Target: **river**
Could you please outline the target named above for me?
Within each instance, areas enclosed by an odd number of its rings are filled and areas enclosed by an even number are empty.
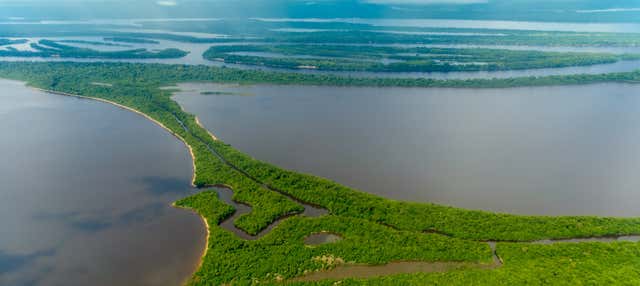
[[[23,83],[0,79],[0,131],[3,135],[0,145],[0,154],[3,159],[0,165],[0,224],[3,230],[0,240],[0,285],[180,285],[194,272],[205,245],[205,230],[201,219],[193,213],[171,207],[171,202],[194,193],[190,187],[192,164],[188,151],[183,144],[161,128],[141,116],[101,102],[49,94],[25,87]]]
[[[558,68],[550,68],[519,70],[459,72],[362,72],[340,71],[324,71],[303,69],[299,70],[284,69],[210,61],[203,58],[203,53],[213,45],[231,45],[238,44],[259,45],[266,44],[261,42],[241,43],[224,43],[216,44],[179,42],[167,40],[158,40],[158,44],[123,44],[125,47],[91,45],[75,43],[66,43],[64,44],[104,51],[124,50],[138,48],[153,50],[169,48],[177,48],[189,52],[184,58],[162,59],[101,59],[79,58],[0,57],[0,61],[64,62],[68,61],[77,62],[120,62],[201,65],[235,68],[249,70],[262,70],[274,72],[293,72],[309,74],[331,74],[340,76],[361,77],[410,78],[457,79],[481,79],[560,75],[583,74],[595,74],[633,71],[640,68],[640,60],[621,61],[613,63],[587,66],[578,66]],[[640,48],[634,47],[623,48],[619,47],[547,47],[525,46],[497,46],[495,48],[515,50],[533,50],[567,52],[571,51],[596,52],[618,54],[640,52]],[[29,38],[29,43],[13,45],[13,47],[22,50],[28,50],[30,43],[36,43],[42,39],[61,41],[68,40],[94,42],[104,42],[102,37],[48,37],[46,38]],[[376,46],[415,47],[454,48],[491,48],[492,46],[458,45],[372,45]]]
[[[328,178],[363,191],[393,199],[437,203],[465,208],[521,214],[566,215],[639,216],[640,178],[636,173],[640,166],[640,134],[636,131],[640,120],[640,86],[623,84],[497,89],[350,88],[346,87],[280,86],[269,85],[245,86],[206,84],[182,84],[175,98],[188,112],[196,114],[205,126],[224,141],[257,158],[283,167]],[[218,91],[237,95],[201,95],[202,91]]]

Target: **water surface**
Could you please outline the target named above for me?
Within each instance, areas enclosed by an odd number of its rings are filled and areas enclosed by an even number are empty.
[[[192,274],[196,267],[205,245],[205,230],[200,218],[191,212],[172,208],[171,203],[190,194],[191,160],[184,145],[165,131],[139,115],[100,102],[42,93],[26,87],[21,83],[0,79],[0,154],[3,159],[0,165],[0,222],[3,230],[0,240],[0,285],[179,285]]]
[[[175,98],[189,112],[196,114],[204,125],[221,139],[256,158],[290,169],[322,176],[367,192],[394,199],[437,203],[467,208],[523,214],[568,215],[640,216],[637,204],[640,199],[640,148],[640,135],[637,131],[640,121],[640,85],[616,84],[602,84],[579,86],[498,89],[347,88],[343,87],[281,86],[241,86],[206,84],[185,84]],[[254,96],[200,95],[200,91],[221,91]]]
[[[258,42],[244,43],[222,43],[218,44],[192,43],[164,40],[157,40],[157,44],[124,43],[127,47],[100,46],[74,43],[65,43],[63,44],[79,47],[89,48],[102,51],[112,51],[136,49],[159,50],[159,49],[176,48],[188,52],[186,56],[181,58],[161,59],[114,59],[68,58],[14,57],[0,57],[0,61],[44,62],[117,62],[148,63],[221,66],[250,70],[263,70],[273,72],[293,72],[309,74],[327,74],[356,77],[413,78],[458,79],[481,79],[560,75],[581,74],[595,74],[633,71],[640,68],[640,60],[622,61],[612,63],[587,66],[577,66],[558,68],[550,68],[519,70],[492,71],[450,72],[364,72],[342,71],[324,71],[305,69],[292,69],[272,68],[261,66],[225,63],[203,59],[203,54],[212,46],[235,45],[241,44],[254,45],[266,44]],[[612,53],[617,54],[632,52],[639,53],[640,48],[600,47],[584,47],[580,48],[566,47],[507,46],[497,46],[494,48],[518,50],[536,50],[568,52],[572,51]],[[57,41],[66,40],[104,42],[101,37],[49,37],[45,38],[28,38],[29,43],[12,45],[16,49],[33,51],[29,44],[45,39]],[[465,48],[489,48],[493,46],[459,45],[399,45],[371,45],[375,46],[416,47]],[[252,53],[240,52],[234,54],[247,55],[255,55],[273,57],[282,57],[283,55],[275,53]],[[314,56],[301,55],[295,57],[306,58],[323,58]],[[382,63],[389,64],[395,60],[381,59]]]

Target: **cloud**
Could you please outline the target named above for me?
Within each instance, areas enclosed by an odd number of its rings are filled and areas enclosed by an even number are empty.
[[[156,4],[162,6],[176,6],[179,4],[175,1],[157,1]]]
[[[580,13],[602,13],[621,12],[640,12],[640,8],[612,8],[608,9],[604,9],[588,10],[578,10],[575,12]]]
[[[363,2],[373,4],[392,4],[401,5],[405,4],[410,5],[421,5],[444,4],[469,4],[488,3],[489,0],[360,0]]]

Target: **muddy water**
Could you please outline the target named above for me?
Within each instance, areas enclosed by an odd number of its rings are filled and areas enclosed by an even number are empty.
[[[231,217],[223,221],[220,225],[221,227],[234,233],[239,237],[246,240],[256,240],[271,232],[271,230],[287,218],[294,215],[299,215],[297,214],[293,214],[280,218],[256,235],[255,236],[248,234],[244,231],[236,227],[233,223],[241,216],[251,212],[252,208],[250,206],[240,203],[235,202],[233,199],[233,192],[230,188],[219,187],[214,189],[218,194],[220,199],[227,204],[233,206],[236,211]],[[305,210],[301,215],[309,217],[317,217],[325,215],[328,213],[326,210],[309,205],[303,204]]]
[[[3,159],[0,164],[0,224],[3,230],[0,236],[0,285],[179,285],[194,272],[205,245],[205,228],[199,217],[192,213],[170,207],[171,202],[190,194],[191,160],[184,145],[162,129],[140,116],[100,102],[41,93],[25,87],[22,83],[0,80],[0,154]]]
[[[417,273],[429,273],[446,272],[459,269],[473,268],[478,269],[494,269],[502,266],[503,262],[496,252],[497,242],[487,242],[493,254],[493,263],[446,262],[431,262],[409,261],[392,262],[384,265],[371,265],[349,264],[342,265],[330,270],[313,272],[309,274],[293,279],[293,281],[318,281],[328,279],[367,278],[386,276],[391,275]],[[562,243],[578,243],[601,242],[605,243],[616,242],[636,242],[640,241],[640,236],[622,236],[620,237],[596,238],[564,239],[562,240],[544,240],[531,242],[535,244],[543,244],[548,245]]]
[[[290,169],[322,176],[367,192],[394,199],[438,203],[466,208],[523,214],[568,215],[639,216],[640,182],[637,172],[640,167],[640,135],[636,130],[640,122],[640,85],[604,84],[580,86],[497,89],[447,89],[351,88],[295,86],[231,86],[186,84],[175,98],[189,112],[196,114],[205,126],[224,141],[257,158]],[[221,91],[254,96],[200,95],[200,91]]]
[[[317,234],[312,234],[305,238],[305,244],[310,246],[326,244],[338,242],[338,241],[342,240],[342,237],[338,235],[330,233],[315,233]]]
[[[422,273],[428,273],[445,272],[468,267],[473,267],[473,264],[469,263],[441,262],[395,262],[384,265],[377,266],[359,265],[348,265],[340,266],[330,271],[323,271],[315,272],[292,280],[295,281],[318,281],[328,279],[365,278],[369,278],[401,274]]]

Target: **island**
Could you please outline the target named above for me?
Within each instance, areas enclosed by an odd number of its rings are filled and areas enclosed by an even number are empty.
[[[211,47],[203,56],[207,59],[226,63],[287,69],[314,69],[328,71],[403,72],[446,72],[520,70],[546,68],[555,68],[612,63],[623,60],[635,60],[640,59],[640,55],[626,54],[619,55],[598,53],[555,52],[502,50],[498,49],[465,49],[457,48],[405,47],[342,45],[327,45],[298,44],[294,45],[227,45]]]

